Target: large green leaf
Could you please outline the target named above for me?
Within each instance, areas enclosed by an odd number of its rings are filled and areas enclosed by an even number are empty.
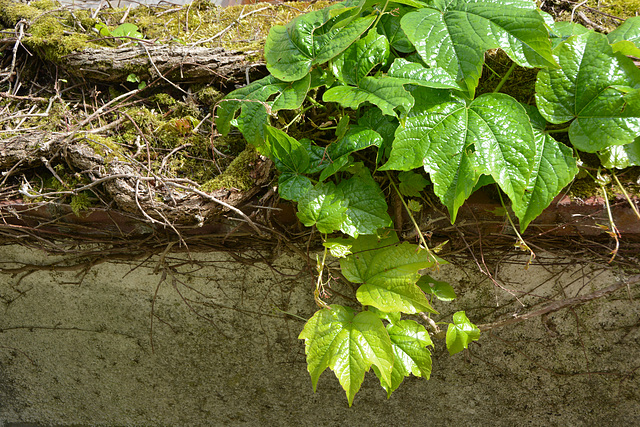
[[[537,13],[534,2],[518,0],[438,0],[430,3],[429,7],[406,14],[401,21],[402,28],[427,65],[434,67],[442,67],[473,95],[478,84],[486,49],[502,48],[512,60],[522,66],[529,67],[542,67],[555,66],[547,30],[543,18]]]
[[[351,10],[335,16],[332,12],[343,9],[341,4],[335,4],[323,9],[298,16],[285,26],[276,26],[272,27],[265,42],[265,57],[268,69],[273,76],[285,81],[292,81],[300,79],[307,75],[314,64],[320,64],[329,60],[338,55],[360,37],[370,26],[376,18],[373,14],[363,17],[354,18]],[[340,21],[347,22],[346,25],[334,25]]]
[[[556,70],[544,69],[539,72],[536,84],[536,103],[542,115],[550,122],[558,124],[573,120],[569,128],[569,138],[573,145],[580,150],[588,152],[596,152],[614,145],[624,145],[632,142],[640,133],[640,100],[633,96],[626,96],[628,91],[619,88],[631,89],[640,87],[640,71],[630,59],[618,53],[614,53],[605,35],[593,32],[572,37],[558,46],[554,51],[562,68]]]
[[[633,166],[640,166],[640,136],[632,143],[621,146],[612,146],[599,153],[600,160],[605,168],[615,168],[622,169]]]
[[[351,247],[353,254],[341,259],[340,263],[343,273],[347,279],[354,283],[362,283],[357,292],[356,296],[363,305],[370,305],[386,312],[403,312],[407,313],[428,312],[435,312],[429,303],[425,295],[415,283],[421,277],[418,273],[419,269],[434,267],[433,257],[426,250],[421,250],[415,245],[406,242],[402,244],[393,244],[375,249],[366,249],[360,252],[358,244]],[[372,241],[370,236],[363,236],[366,242]]]
[[[620,52],[625,55],[640,57],[640,16],[636,16],[628,19],[613,31],[608,34],[607,37],[609,42],[613,47],[614,51]]]
[[[413,93],[417,103],[405,121],[405,128],[398,128],[389,161],[380,169],[410,170],[422,165],[431,177],[436,195],[448,209],[453,223],[459,208],[472,192],[481,173],[491,175],[511,199],[521,198],[525,191],[532,170],[535,145],[532,128],[524,108],[514,99],[504,94],[485,94],[468,103],[446,92],[425,88],[417,88]]]
[[[381,18],[379,23],[376,27],[377,31],[388,39],[390,47],[401,53],[410,53],[415,51],[415,47],[411,43],[402,29],[400,23],[401,19],[408,11],[413,10],[412,8],[400,7],[396,14],[384,14]]]
[[[385,65],[389,54],[389,43],[386,37],[377,33],[373,28],[367,35],[351,45],[331,62],[331,67],[336,77],[345,84],[357,86],[361,79],[369,74],[374,67],[381,64]]]
[[[299,196],[297,216],[304,225],[309,227],[315,225],[320,233],[330,233],[339,229],[343,224],[347,207],[341,193],[338,191],[332,182],[318,184],[303,194]]]
[[[388,72],[389,76],[402,80],[405,83],[434,88],[451,89],[455,89],[460,90],[461,88],[450,74],[442,68],[437,67],[431,68],[424,68],[421,64],[410,62],[402,58],[397,58],[392,65]]]
[[[385,115],[396,116],[395,108],[400,108],[405,113],[411,109],[414,101],[410,94],[404,89],[402,80],[388,77],[381,78],[368,76],[359,81],[359,86],[338,86],[331,88],[324,93],[323,98],[323,102],[336,102],[346,108],[357,109],[362,103],[367,102],[375,105],[380,108]]]
[[[570,183],[578,172],[577,163],[570,148],[559,142],[543,131],[545,122],[534,107],[528,107],[534,126],[535,145],[534,166],[522,198],[512,199],[512,207],[516,215],[520,220],[521,231],[525,230],[530,222],[541,214],[544,209],[548,206],[564,187]]]
[[[377,230],[391,225],[391,219],[387,211],[388,208],[385,197],[376,181],[372,178],[368,169],[363,169],[361,172],[346,180],[342,179],[338,185],[338,189],[343,196],[347,199],[348,203],[344,221],[340,227],[341,231],[354,237],[358,237],[361,234],[374,234]]]
[[[390,337],[395,358],[393,369],[391,373],[391,382],[390,386],[386,385],[381,379],[381,384],[386,391],[388,396],[399,387],[406,376],[412,375],[429,379],[431,372],[432,364],[430,351],[426,347],[430,345],[433,346],[430,336],[423,326],[412,320],[399,320],[391,324],[387,324],[387,330]],[[377,372],[377,366],[373,369]]]
[[[480,331],[467,317],[464,311],[460,311],[453,314],[453,324],[449,324],[446,335],[446,346],[451,356],[467,348],[470,343],[479,339],[480,335]]]
[[[281,172],[305,173],[308,169],[310,165],[310,160],[308,152],[303,145],[294,138],[290,136],[281,130],[270,126],[265,126],[266,144],[264,151],[273,159],[276,166]]]
[[[346,393],[349,405],[351,407],[355,395],[360,388],[365,374],[373,364],[376,368],[376,372],[381,379],[381,383],[389,387],[392,383],[391,374],[394,363],[394,353],[389,335],[382,322],[378,316],[371,312],[366,311],[355,314],[355,310],[337,305],[332,305],[330,310],[323,309],[316,312],[312,318],[306,323],[298,339],[305,339],[305,348],[308,368],[312,381],[314,392],[321,373],[327,368],[333,370]]]

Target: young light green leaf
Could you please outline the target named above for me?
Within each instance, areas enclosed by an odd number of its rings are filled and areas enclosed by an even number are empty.
[[[622,169],[633,166],[640,166],[640,137],[630,144],[619,146],[621,145],[609,147],[598,154],[604,168],[613,168]]]
[[[411,171],[401,172],[398,176],[399,182],[399,189],[401,193],[405,196],[410,197],[419,197],[421,192],[426,186],[429,182],[423,176]]]
[[[376,181],[372,178],[368,169],[364,170],[348,179],[341,181],[338,185],[338,191],[348,200],[348,206],[345,214],[345,218],[340,228],[341,231],[356,238],[361,234],[375,234],[377,230],[391,225],[391,219],[387,211],[388,208],[385,197]]]
[[[406,84],[412,84],[439,89],[448,89],[463,90],[460,86],[450,74],[442,68],[437,67],[431,68],[425,68],[420,64],[408,61],[402,58],[397,58],[388,71],[388,76],[401,80]]]
[[[330,310],[323,309],[316,312],[312,318],[306,323],[298,339],[305,339],[305,351],[307,355],[308,370],[311,376],[314,392],[321,373],[327,368],[333,370],[346,393],[349,405],[351,407],[355,395],[363,382],[365,373],[371,366],[375,366],[383,384],[389,386],[391,382],[391,374],[394,362],[394,353],[389,335],[382,322],[374,313],[366,311],[355,314],[355,310],[337,305],[332,305]]]
[[[332,60],[331,67],[334,74],[339,80],[348,85],[352,85],[357,86],[360,81],[371,72],[376,65],[385,65],[389,54],[389,43],[385,36],[379,34],[372,28],[367,35],[351,45],[341,54]]]
[[[385,382],[381,380],[381,385],[386,389],[388,398],[394,390],[395,391],[406,377],[412,375],[429,379],[432,367],[431,355],[427,347],[433,344],[426,329],[423,326],[412,320],[400,320],[392,324],[388,324],[387,328],[391,341],[395,359],[391,376],[391,382],[390,387],[386,386]]]
[[[432,2],[428,7],[406,14],[401,21],[402,28],[425,62],[432,67],[442,67],[460,84],[467,89],[472,97],[479,80],[484,60],[484,52],[489,49],[500,48],[517,64],[527,67],[552,67],[556,65],[551,53],[551,47],[544,19],[537,13],[534,2],[501,0],[455,0]]]
[[[304,225],[309,227],[315,225],[320,233],[330,233],[340,229],[345,219],[345,215],[347,208],[344,198],[338,191],[332,182],[318,184],[299,197],[298,202],[298,209],[297,216]]]
[[[636,16],[628,19],[617,28],[607,35],[608,41],[612,45],[615,52],[620,52],[625,55],[640,57],[640,16]]]
[[[558,124],[573,120],[569,128],[569,137],[571,142],[577,149],[588,152],[597,152],[614,145],[624,145],[632,142],[640,133],[640,102],[634,98],[630,99],[614,86],[640,87],[640,71],[630,59],[620,54],[614,53],[605,35],[593,32],[572,37],[557,47],[554,51],[562,68],[557,70],[544,69],[539,72],[536,83],[536,103],[541,114],[550,122]]]
[[[546,123],[535,107],[531,106],[527,110],[534,128],[535,144],[534,166],[526,187],[526,191],[521,198],[512,199],[512,207],[516,215],[520,220],[520,228],[523,233],[531,221],[540,215],[565,186],[569,184],[578,172],[577,162],[572,154],[572,150],[554,139],[548,134],[543,132]]]
[[[428,275],[424,275],[418,280],[417,285],[427,294],[432,294],[437,298],[442,301],[450,301],[454,300],[457,296],[452,286],[447,282],[442,281],[438,281],[434,279]]]
[[[346,108],[357,109],[363,102],[369,102],[380,108],[385,115],[398,117],[394,109],[399,108],[405,113],[411,109],[414,101],[410,94],[404,89],[402,80],[390,78],[364,77],[357,87],[351,86],[338,86],[331,88],[324,93],[323,98],[323,102],[336,102]]]
[[[144,37],[138,30],[138,26],[134,24],[130,23],[125,23],[118,25],[115,29],[111,31],[111,36],[116,37],[129,37],[141,39]]]
[[[416,246],[406,242],[399,245],[395,244],[377,249],[359,252],[357,247],[352,247],[353,254],[340,260],[342,271],[346,278],[354,283],[363,283],[357,291],[356,297],[364,305],[370,305],[386,312],[403,312],[407,313],[428,312],[435,312],[429,303],[425,295],[415,283],[419,278],[418,270],[434,266],[433,257],[426,251],[420,249]]]
[[[351,245],[346,243],[345,244],[345,239],[328,239],[322,244],[330,251],[331,255],[337,258],[342,258],[347,256],[351,254]]]
[[[467,317],[464,311],[458,311],[453,316],[453,324],[449,324],[446,335],[446,345],[451,356],[467,348],[470,343],[479,339],[480,331]]]

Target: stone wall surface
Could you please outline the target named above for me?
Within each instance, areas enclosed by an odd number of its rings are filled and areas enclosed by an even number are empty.
[[[316,310],[312,295],[313,283],[299,258],[285,254],[248,253],[201,253],[179,254],[140,260],[104,262],[88,270],[15,272],[0,277],[0,425],[134,425],[202,426],[211,425],[326,426],[457,425],[640,425],[640,287],[623,288],[605,298],[486,332],[467,352],[449,357],[441,340],[435,340],[433,375],[429,381],[409,377],[389,399],[370,372],[351,409],[332,371],[324,372],[314,395],[305,363],[304,344],[296,338],[306,319]],[[618,281],[622,273],[602,265],[563,256],[540,255],[527,271],[522,256],[507,253],[492,271],[497,285],[480,273],[475,263],[467,261],[444,267],[434,275],[451,283],[461,297],[452,303],[434,303],[441,313],[435,320],[449,321],[453,312],[462,308],[477,325],[541,307],[545,302],[591,293]],[[18,268],[26,264],[46,264],[58,259],[39,251],[17,246],[1,246],[0,269]]]

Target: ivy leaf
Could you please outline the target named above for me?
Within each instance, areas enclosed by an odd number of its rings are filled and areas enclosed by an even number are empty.
[[[345,214],[345,220],[339,229],[344,233],[356,237],[361,234],[375,234],[377,230],[391,225],[391,219],[387,211],[388,207],[383,193],[379,186],[371,176],[369,170],[364,168],[361,172],[348,179],[341,181],[338,185],[338,189],[348,200],[348,207]]]
[[[629,98],[618,87],[640,88],[640,71],[630,59],[620,54],[614,53],[605,35],[593,32],[572,37],[557,47],[554,51],[562,68],[557,70],[544,69],[539,72],[536,83],[536,103],[542,116],[551,123],[559,124],[573,120],[569,128],[569,137],[571,142],[577,149],[588,152],[597,152],[614,145],[624,145],[632,142],[640,133],[640,102],[636,97]]]
[[[412,375],[429,379],[432,367],[431,355],[427,347],[433,344],[426,329],[423,326],[412,320],[400,320],[392,324],[387,324],[387,329],[392,345],[395,360],[391,376],[391,383],[389,387],[381,380],[381,385],[386,389],[388,398],[394,390],[395,391],[406,377]],[[377,371],[375,365],[373,369]]]
[[[398,176],[400,182],[399,187],[400,192],[405,196],[412,197],[419,197],[421,192],[426,186],[428,182],[423,176],[411,171],[401,172]]]
[[[571,36],[583,34],[587,33],[591,31],[582,25],[578,23],[564,21],[558,22],[553,22],[551,29],[550,36],[553,48],[557,47],[560,43],[565,41]]]
[[[351,407],[355,395],[363,382],[365,374],[373,364],[383,384],[391,385],[391,373],[394,362],[394,353],[389,335],[382,322],[374,313],[366,311],[355,314],[355,310],[337,305],[332,305],[330,310],[323,309],[316,312],[312,318],[306,323],[298,339],[305,339],[305,350],[307,357],[307,364],[315,393],[319,376],[327,368],[332,369],[346,393],[349,405]]]
[[[404,89],[402,80],[387,77],[383,78],[371,77],[369,76],[362,79],[357,87],[351,86],[340,86],[332,87],[323,94],[323,102],[335,102],[346,108],[357,109],[363,102],[369,102],[380,108],[383,114],[398,117],[394,109],[399,108],[405,113],[411,109],[414,101],[410,94]]]
[[[485,50],[500,48],[516,63],[525,67],[552,67],[556,65],[551,53],[551,46],[544,20],[537,12],[534,2],[503,0],[454,0],[432,2],[429,6],[407,14],[401,20],[402,28],[426,64],[432,67],[442,67],[473,96],[481,74]]]
[[[640,57],[640,16],[637,16],[629,18],[613,31],[607,34],[608,41],[612,45],[614,52],[620,52],[625,55]]]
[[[453,324],[449,324],[446,335],[446,345],[451,356],[467,348],[470,343],[479,339],[480,331],[467,317],[464,311],[458,311],[453,316]]]
[[[505,94],[485,94],[468,103],[448,92],[425,88],[416,88],[413,93],[417,103],[406,119],[404,128],[398,128],[389,161],[380,170],[410,170],[422,165],[434,184],[434,192],[448,209],[453,223],[459,208],[472,192],[481,173],[491,175],[511,199],[523,196],[533,165],[534,143],[532,127],[524,109],[516,100]]]
[[[621,146],[621,145],[609,147],[602,152],[598,153],[603,166],[606,168],[613,168],[622,169],[633,166],[640,166],[640,136],[632,143]]]
[[[401,80],[406,84],[413,84],[421,86],[442,89],[448,89],[461,90],[460,86],[449,73],[442,68],[437,67],[431,68],[426,68],[419,64],[414,62],[410,62],[402,58],[396,58],[388,72],[388,76]]]
[[[324,63],[341,53],[356,40],[369,28],[376,18],[373,14],[358,18],[353,18],[353,11],[347,11],[335,17],[332,12],[342,9],[342,4],[335,4],[323,9],[298,16],[285,26],[276,26],[272,27],[265,42],[265,57],[268,69],[272,75],[284,81],[294,81],[302,78],[309,73],[313,65]],[[346,25],[332,25],[345,18],[349,21]]]
[[[335,183],[330,182],[318,184],[299,197],[298,202],[298,209],[297,216],[304,225],[308,227],[315,225],[320,233],[330,233],[339,229],[344,221],[347,207],[341,193],[336,189]]]
[[[534,130],[535,144],[534,166],[522,198],[512,199],[514,212],[520,220],[520,228],[523,233],[530,222],[541,214],[566,185],[570,183],[578,172],[577,163],[570,148],[557,141],[548,134],[543,132],[546,123],[535,107],[529,105],[528,110]]]
[[[357,86],[361,79],[368,75],[375,66],[380,64],[385,65],[389,54],[389,43],[386,37],[377,33],[373,28],[367,35],[351,45],[341,54],[332,60],[331,67],[334,74],[339,80],[348,85],[353,85]]]
[[[442,301],[450,301],[454,300],[457,296],[452,286],[447,282],[442,281],[438,281],[434,279],[428,275],[424,275],[418,280],[417,285],[427,294],[432,294],[437,298]]]
[[[363,283],[357,290],[356,298],[364,305],[370,305],[386,312],[403,312],[407,313],[428,312],[435,312],[425,295],[415,283],[419,278],[418,270],[435,266],[433,259],[428,252],[406,242],[401,244],[394,244],[373,249],[368,246],[362,252],[358,251],[359,247],[356,243],[360,239],[366,242],[371,242],[371,236],[362,236],[354,241],[352,248],[353,254],[341,259],[340,263],[343,273],[347,279],[354,283]]]

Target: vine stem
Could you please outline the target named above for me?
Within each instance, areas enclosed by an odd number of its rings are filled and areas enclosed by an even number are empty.
[[[534,252],[526,243],[521,235],[518,231],[505,205],[501,191],[499,189],[498,193],[501,203],[501,204],[505,210],[505,213],[510,224],[518,239],[516,246],[522,249],[530,251],[530,256],[529,260],[526,265],[526,269],[536,257]]]
[[[624,188],[618,178],[616,174],[612,172],[612,174],[618,186],[622,192],[631,207],[638,218],[640,219],[640,213],[637,208],[635,204],[631,199],[629,195]]]
[[[402,195],[391,177],[387,171],[387,176],[392,186],[398,195],[413,224],[422,245],[429,255],[433,260],[437,266],[439,262],[436,256],[432,252],[428,246],[420,229]]]
[[[496,93],[500,91],[500,90],[504,85],[515,68],[516,64],[514,61],[512,64],[497,86],[494,90],[493,92]]]
[[[331,310],[331,307],[320,298],[320,290],[323,285],[322,280],[323,272],[326,260],[327,253],[329,248],[325,246],[324,251],[322,258],[322,261],[318,263],[317,267],[318,273],[318,277],[316,283],[316,288],[314,292],[314,299],[316,303],[320,308],[327,309]],[[326,233],[323,237],[323,241],[326,241]]]

